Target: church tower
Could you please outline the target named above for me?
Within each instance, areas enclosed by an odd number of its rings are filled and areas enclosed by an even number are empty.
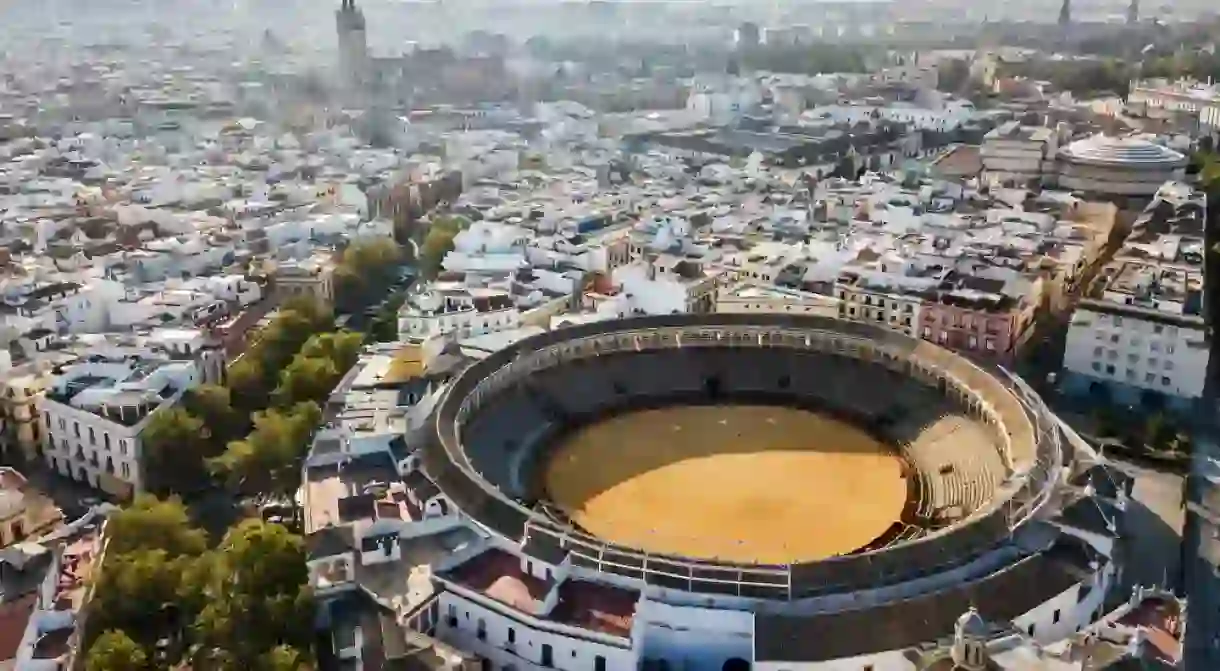
[[[1058,19],[1058,23],[1060,27],[1066,29],[1071,24],[1071,0],[1062,0],[1061,6]]]
[[[346,88],[359,88],[367,81],[368,63],[368,56],[364,14],[356,7],[355,0],[341,0],[341,7],[335,12],[339,54],[339,75],[342,85]]]
[[[1130,0],[1130,3],[1127,12],[1126,20],[1129,25],[1136,25],[1139,21],[1139,0]]]

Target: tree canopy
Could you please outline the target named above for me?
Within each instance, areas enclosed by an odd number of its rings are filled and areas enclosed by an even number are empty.
[[[149,489],[154,491],[179,493],[191,491],[207,481],[205,461],[209,456],[207,435],[204,422],[193,415],[184,407],[175,406],[161,409],[154,413],[141,437],[143,449],[144,466]]]
[[[206,587],[207,604],[199,615],[194,628],[202,660],[222,661],[228,668],[301,668],[308,660],[301,650],[308,650],[312,642],[313,601],[308,586],[308,573],[303,539],[279,525],[252,519],[243,522],[229,531],[216,551],[216,559]]]
[[[357,240],[345,248],[341,254],[334,273],[336,307],[342,312],[354,313],[368,306],[384,295],[386,287],[395,279],[396,273],[404,259],[403,250],[392,240],[388,239]]]
[[[207,533],[192,526],[185,507],[179,499],[171,498],[162,500],[150,495],[138,495],[129,506],[112,515],[108,522],[108,531],[111,537],[107,552],[119,554],[145,549],[164,549],[171,557],[200,554],[207,546]]]
[[[130,507],[115,514],[109,522],[107,557],[96,577],[94,595],[88,606],[88,632],[97,634],[86,647],[85,666],[88,671],[127,671],[174,667],[184,660],[200,671],[244,668],[287,669],[311,668],[312,604],[303,539],[279,525],[250,519],[230,529],[216,548],[208,549],[206,534],[190,525],[184,507],[175,499],[163,501],[141,494]]]
[[[123,632],[118,630],[110,630],[102,633],[89,649],[85,659],[85,671],[143,671],[149,668],[149,661],[145,650]]]
[[[442,263],[446,254],[454,249],[454,240],[457,234],[468,225],[467,221],[459,217],[437,217],[431,224],[420,250],[419,267],[422,274],[426,277],[431,278],[436,276],[442,268]]]
[[[329,307],[307,297],[295,297],[284,304],[275,319],[260,332],[242,357],[228,367],[228,386],[232,393],[231,403],[248,413],[265,407],[269,396],[280,382],[279,373],[292,362],[293,358],[314,334],[330,332],[334,327],[333,314]]]
[[[867,71],[864,53],[859,49],[849,46],[825,43],[804,45],[780,46],[759,45],[745,50],[741,57],[743,65],[748,69],[782,73],[793,73],[813,75],[825,73],[854,73]]]
[[[313,430],[321,420],[321,411],[316,403],[303,402],[286,409],[274,408],[255,414],[254,429],[245,439],[230,442],[224,453],[210,462],[213,472],[225,478],[231,487],[244,491],[273,492],[287,494],[295,490],[299,481],[300,460],[304,457]]]

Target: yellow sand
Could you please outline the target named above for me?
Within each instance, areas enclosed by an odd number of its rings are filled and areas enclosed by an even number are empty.
[[[581,429],[556,450],[545,467],[544,481],[549,497],[585,530],[610,541],[647,551],[740,562],[779,563],[814,560],[858,550],[883,534],[900,517],[907,493],[900,459],[892,449],[853,426],[826,416],[794,409],[759,406],[683,406],[625,414]]]

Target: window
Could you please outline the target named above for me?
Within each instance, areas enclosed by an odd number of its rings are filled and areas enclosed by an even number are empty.
[[[931,338],[931,329],[928,327],[924,327],[923,330],[923,336],[926,340]]]
[[[1121,326],[1123,322],[1123,321],[1122,317],[1117,316],[1114,318],[1114,322],[1115,326]]]
[[[103,433],[103,439],[104,449],[108,451],[111,449],[111,441],[110,437],[108,433]]]
[[[554,662],[553,659],[553,650],[551,644],[543,644],[541,650],[541,665],[545,667],[553,667]]]
[[[1168,354],[1173,354],[1175,351],[1175,346],[1171,344],[1167,344],[1165,348],[1165,352]]]
[[[1094,361],[1096,362],[1092,362],[1092,369],[1097,372],[1100,372],[1102,367],[1101,363]]]
[[[1151,341],[1149,347],[1151,352],[1160,352],[1160,343],[1155,341]]]
[[[74,422],[74,433],[75,437],[79,439],[81,436],[80,426],[79,422]]]
[[[509,626],[507,634],[507,642],[511,644],[515,642],[516,637],[515,636],[515,628]]]
[[[1057,624],[1060,621],[1061,613],[1059,609],[1053,610],[1053,623]]]
[[[124,478],[131,478],[130,468],[129,464],[124,461],[121,465],[122,474]]]
[[[1162,386],[1169,386],[1171,383],[1171,379],[1168,377],[1162,377],[1161,380]]]
[[[1154,325],[1153,331],[1155,334],[1159,334],[1163,333],[1164,329],[1165,328],[1161,325]]]
[[[1113,334],[1115,335],[1111,335],[1110,339],[1111,343],[1118,343],[1120,338],[1121,337],[1117,334]]]
[[[1109,375],[1114,375],[1116,370],[1114,364],[1107,364],[1105,367],[1105,372]]]
[[[88,427],[89,443],[92,445],[96,445],[96,440],[95,431],[93,427]]]
[[[1145,383],[1150,384],[1154,384],[1157,376],[1153,373],[1147,373],[1145,376]]]
[[[1167,359],[1164,363],[1164,369],[1167,370],[1173,370],[1174,366],[1174,365],[1173,361]]]
[[[1095,347],[1094,350],[1094,357],[1098,357],[1102,356],[1104,352],[1104,348],[1102,347]]]
[[[477,622],[476,633],[476,637],[481,641],[485,641],[487,636],[486,631],[486,623],[483,618],[479,618]]]
[[[599,655],[594,657],[594,671],[606,671],[606,660],[604,656]]]

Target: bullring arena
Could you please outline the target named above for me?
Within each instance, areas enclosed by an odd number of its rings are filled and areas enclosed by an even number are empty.
[[[946,350],[878,328],[830,319],[715,315],[622,320],[620,330],[602,333],[606,326],[571,327],[529,340],[527,349],[497,353],[462,374],[440,409],[438,437],[444,449],[430,452],[438,484],[475,518],[510,537],[564,548],[590,567],[642,575],[643,563],[676,562],[682,576],[702,567],[709,588],[725,590],[805,589],[797,575],[831,575],[837,580],[863,580],[886,571],[958,559],[943,548],[992,545],[1045,500],[1046,479],[1056,466],[1056,456],[1039,448],[1037,420],[1001,380]],[[754,568],[732,586],[718,584],[717,566]],[[734,321],[702,331],[691,319]],[[752,424],[735,428],[719,424],[729,419]],[[826,589],[835,582],[823,581],[809,589]],[[767,428],[767,418],[786,424]]]
[[[601,653],[622,661],[607,668],[748,668],[751,663],[822,662],[896,650],[892,668],[906,668],[903,655],[952,633],[957,618],[970,609],[1048,642],[1090,623],[1116,573],[1108,545],[1066,532],[1065,513],[1101,510],[1091,497],[1108,486],[1105,463],[1059,422],[1017,377],[979,366],[940,347],[878,327],[812,316],[711,314],[635,318],[572,326],[535,336],[474,363],[449,384],[435,406],[422,468],[460,515],[496,548],[476,570],[446,572],[444,579],[540,617],[551,609],[567,627],[575,617],[594,630],[616,636]],[[443,625],[461,637],[465,620],[452,615]]]
[[[674,407],[625,413],[576,431],[551,454],[544,473],[546,496],[580,527],[594,535],[649,552],[749,563],[786,563],[819,559],[856,550],[881,536],[901,517],[908,492],[903,463],[898,453],[860,429],[827,415],[779,406],[711,405]],[[816,532],[810,533],[808,521],[818,520]]]

